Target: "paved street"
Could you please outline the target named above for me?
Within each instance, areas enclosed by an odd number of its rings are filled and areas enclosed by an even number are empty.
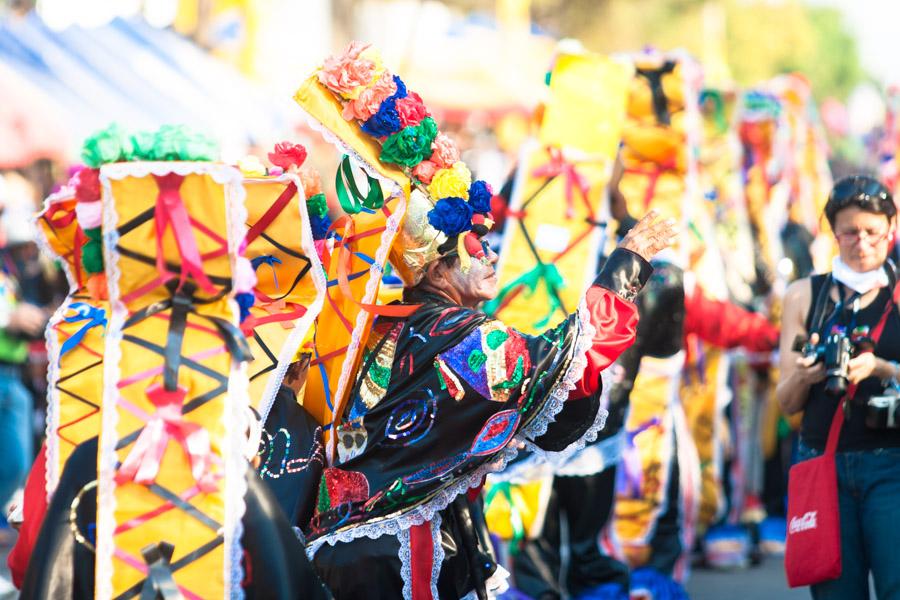
[[[759,566],[741,570],[725,571],[716,571],[704,569],[695,569],[687,586],[691,600],[754,600],[758,599],[771,600],[801,600],[811,598],[807,589],[791,590],[787,585],[782,564],[779,559],[769,557]]]

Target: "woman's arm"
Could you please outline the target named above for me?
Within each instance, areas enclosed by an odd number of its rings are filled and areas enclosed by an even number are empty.
[[[812,303],[810,278],[805,278],[793,282],[788,288],[783,301],[782,327],[779,344],[779,365],[780,369],[779,380],[776,390],[776,396],[784,412],[789,415],[798,412],[803,409],[807,401],[810,387],[825,378],[824,365],[820,362],[816,363],[813,357],[805,357],[792,349],[797,336],[807,336],[805,321]],[[813,344],[818,342],[818,334],[813,334],[810,340]]]

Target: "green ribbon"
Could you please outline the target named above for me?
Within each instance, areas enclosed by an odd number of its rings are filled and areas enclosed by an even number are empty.
[[[535,322],[534,327],[539,328],[544,327],[548,324],[555,313],[561,306],[558,296],[560,291],[564,286],[564,279],[554,264],[539,262],[535,268],[525,273],[502,288],[494,299],[485,304],[484,311],[489,315],[494,316],[508,294],[520,287],[525,287],[526,298],[532,296],[541,282],[547,287],[550,307],[545,317]]]
[[[357,187],[349,156],[345,155],[340,164],[336,174],[335,185],[339,203],[346,214],[357,214],[364,209],[375,210],[379,209],[385,204],[379,181],[366,173],[368,181],[368,192],[364,196]]]
[[[510,518],[510,524],[513,532],[513,536],[509,543],[509,550],[511,555],[517,554],[522,541],[525,537],[525,530],[523,521],[521,515],[512,498],[511,489],[511,484],[505,480],[501,482],[492,483],[490,490],[486,493],[484,503],[486,507],[490,507],[492,501],[498,493],[505,497],[509,506]]]

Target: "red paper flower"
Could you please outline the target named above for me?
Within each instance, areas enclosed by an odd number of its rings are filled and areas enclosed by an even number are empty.
[[[396,109],[399,115],[402,126],[416,126],[426,117],[430,115],[421,98],[416,92],[409,92],[406,96],[396,101]]]
[[[79,202],[92,202],[99,201],[101,197],[100,183],[99,178],[99,169],[92,169],[84,166],[73,178],[73,183],[75,190],[76,200]]]
[[[274,152],[268,153],[268,159],[274,165],[280,167],[286,171],[293,165],[299,167],[304,163],[307,157],[307,151],[304,146],[285,141],[275,145]]]

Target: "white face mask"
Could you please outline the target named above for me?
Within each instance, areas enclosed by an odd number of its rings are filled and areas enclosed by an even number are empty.
[[[885,268],[882,266],[874,270],[866,272],[856,272],[840,259],[837,255],[832,262],[832,274],[834,279],[856,292],[860,294],[864,294],[872,290],[888,286],[890,282]]]

